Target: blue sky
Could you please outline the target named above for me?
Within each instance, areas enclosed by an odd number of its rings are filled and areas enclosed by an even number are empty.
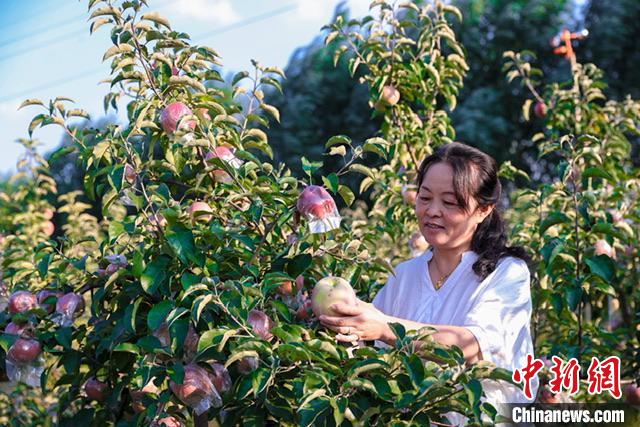
[[[27,129],[31,118],[39,112],[37,107],[27,107],[17,112],[17,108],[25,98],[38,98],[44,101],[60,96],[72,97],[76,102],[75,107],[87,110],[94,120],[104,115],[102,100],[109,86],[97,83],[109,75],[109,64],[101,62],[104,51],[111,45],[107,25],[101,28],[90,37],[86,0],[0,0],[0,143],[3,154],[0,158],[0,174],[14,172],[16,161],[21,152],[21,146],[14,142],[17,138],[28,137]],[[169,19],[173,28],[190,34],[193,43],[211,46],[221,54],[225,70],[232,71],[250,68],[250,59],[257,59],[261,64],[285,67],[291,54],[298,47],[308,44],[320,31],[321,26],[328,23],[339,0],[149,0],[150,10],[157,11]],[[40,152],[47,152],[59,144],[61,133],[59,128],[48,126],[35,132],[33,137],[43,142]],[[362,16],[368,9],[369,0],[348,0],[348,5],[355,16]]]

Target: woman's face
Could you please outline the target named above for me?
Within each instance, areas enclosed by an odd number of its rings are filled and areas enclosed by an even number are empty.
[[[469,200],[467,212],[459,205],[454,193],[453,178],[453,169],[448,163],[440,162],[430,166],[423,179],[416,202],[415,209],[421,232],[429,244],[438,249],[457,249],[468,250],[474,233],[477,227],[491,211],[492,207],[479,208],[475,199]]]

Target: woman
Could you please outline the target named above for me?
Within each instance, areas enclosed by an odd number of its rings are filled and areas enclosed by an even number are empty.
[[[338,332],[337,339],[342,341],[377,340],[393,346],[396,339],[388,323],[402,323],[406,330],[416,330],[429,326],[436,330],[432,337],[441,344],[461,348],[468,363],[487,360],[512,371],[525,366],[527,353],[534,354],[530,330],[531,301],[526,253],[523,248],[506,246],[507,237],[503,220],[497,206],[502,195],[495,159],[476,149],[459,143],[452,143],[441,147],[423,161],[418,171],[418,194],[415,209],[421,232],[432,248],[422,255],[400,264],[371,304],[360,303],[355,308],[338,303],[333,307],[344,316],[337,317],[321,316],[320,322]],[[520,389],[504,382],[483,381],[484,389],[491,404],[528,402]],[[536,381],[533,385],[534,396],[537,389]]]

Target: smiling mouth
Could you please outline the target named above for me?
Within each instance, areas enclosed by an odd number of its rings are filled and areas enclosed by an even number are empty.
[[[444,227],[433,223],[424,223],[425,227],[432,229],[444,229]]]

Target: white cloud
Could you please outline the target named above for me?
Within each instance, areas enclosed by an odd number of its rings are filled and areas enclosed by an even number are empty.
[[[335,8],[340,2],[339,0],[296,0],[297,6],[297,19],[308,21],[312,21],[328,23],[328,21],[333,15]],[[347,0],[347,6],[352,13],[352,16],[359,17],[367,13],[369,4],[371,0]]]
[[[241,18],[234,9],[230,0],[174,0],[169,7],[170,14],[206,22],[226,25],[237,21]]]
[[[21,102],[17,101],[8,101],[6,102],[0,103],[0,117],[3,118],[17,115],[21,112],[17,110]]]

